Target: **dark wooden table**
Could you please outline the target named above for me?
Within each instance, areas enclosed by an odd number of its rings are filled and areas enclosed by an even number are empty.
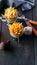
[[[11,42],[12,50],[8,51],[3,51],[5,50],[0,51],[0,65],[37,65],[37,37],[33,36],[35,35],[27,36],[23,35],[20,39],[19,44],[19,46],[17,40],[12,40],[14,39],[10,36],[8,28],[5,22],[4,24],[3,22],[1,23],[0,21],[0,29],[2,32],[2,37],[1,41],[4,41],[11,40]],[[32,10],[28,11],[25,11],[24,14],[27,18],[34,20],[36,20],[37,22],[37,0],[36,0],[35,5],[35,6]]]

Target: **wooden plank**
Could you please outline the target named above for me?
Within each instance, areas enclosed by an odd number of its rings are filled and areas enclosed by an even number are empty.
[[[1,19],[0,22],[0,43],[1,41],[1,35],[2,29],[1,31],[2,28],[1,23]]]
[[[14,65],[34,65],[33,39],[31,39],[32,37],[31,38],[30,37],[28,38],[25,37],[25,40],[20,42],[22,45],[19,48],[17,45],[16,47],[13,47],[13,51],[12,52],[5,52],[5,57],[4,58],[5,58],[5,61],[4,62],[7,65],[9,64],[9,65],[13,65],[14,64]],[[30,39],[29,39],[30,38]],[[28,39],[28,40],[27,39]],[[28,40],[29,40],[29,41]],[[26,42],[27,41],[27,42]],[[30,42],[31,41],[31,42]],[[24,44],[24,45],[23,45]]]
[[[33,9],[33,20],[36,20],[37,22],[37,0],[35,0],[35,7]]]
[[[2,22],[2,40],[0,41],[6,41],[10,39],[10,34],[9,33],[8,26],[6,25],[7,24]]]
[[[34,44],[35,56],[35,65],[37,65],[37,37],[34,37]],[[35,6],[33,10],[33,20],[37,21],[37,0],[35,0]]]
[[[34,40],[34,44],[35,56],[35,65],[37,65],[37,37],[35,37]]]

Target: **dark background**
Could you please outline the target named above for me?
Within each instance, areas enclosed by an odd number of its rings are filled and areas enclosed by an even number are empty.
[[[10,48],[8,51],[3,50],[1,51],[0,49],[0,65],[37,65],[37,37],[36,37],[32,34],[31,36],[27,36],[23,35],[20,39],[19,44],[19,46],[17,40],[13,40],[14,39],[10,36],[8,28],[6,24],[7,23],[4,23],[0,21],[0,29],[2,33],[1,40],[2,41],[4,41],[11,40],[12,51]],[[37,21],[37,0],[35,2],[35,7],[32,9],[28,11],[24,11],[23,13],[26,17],[30,19],[35,20]],[[2,13],[2,11],[4,7],[3,7],[1,11]],[[5,6],[5,8],[6,8],[6,7]],[[22,22],[23,22],[23,21],[22,20]],[[25,23],[25,22],[24,21],[24,23]]]

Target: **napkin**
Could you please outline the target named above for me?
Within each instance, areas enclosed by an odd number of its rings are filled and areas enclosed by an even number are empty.
[[[35,5],[35,0],[8,0],[7,4],[10,6],[13,6],[17,8],[18,7],[19,8],[20,7],[22,11],[27,10],[28,10],[32,9]]]

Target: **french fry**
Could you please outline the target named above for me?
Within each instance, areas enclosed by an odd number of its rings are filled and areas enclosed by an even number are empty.
[[[10,33],[14,34],[15,35],[20,35],[23,30],[24,26],[19,22],[14,22],[13,24],[9,26],[9,29]]]

